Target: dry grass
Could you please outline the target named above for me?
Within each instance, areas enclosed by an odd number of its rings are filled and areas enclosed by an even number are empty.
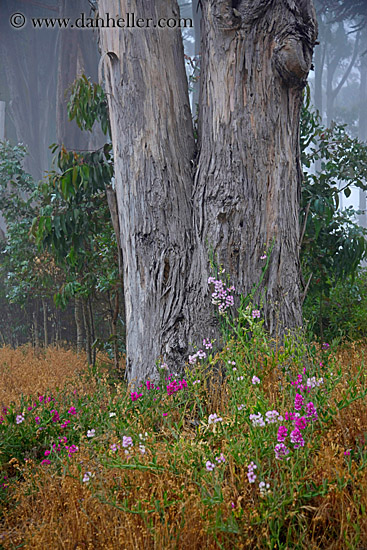
[[[78,357],[74,351],[58,347],[49,347],[36,353],[31,346],[23,346],[16,349],[5,347],[0,348],[0,404],[7,406],[13,402],[18,402],[22,395],[34,395],[42,394],[47,390],[52,391],[58,388],[62,388],[66,382],[73,378],[77,379],[79,373],[85,370],[86,364],[84,356]]]
[[[281,548],[288,549],[367,550],[367,467],[353,458],[348,466],[344,456],[345,448],[366,447],[367,421],[367,402],[355,401],[336,415],[332,424],[323,434],[318,452],[312,457],[302,480],[319,485],[326,479],[332,480],[325,493],[314,497],[305,504],[295,490],[283,519],[283,528],[293,542],[285,546],[274,545],[270,536],[270,523],[279,520],[279,509],[261,510],[262,504],[247,481],[247,467],[238,465],[229,455],[225,476],[221,483],[223,499],[214,506],[203,505],[203,488],[210,492],[214,486],[200,487],[190,472],[180,467],[180,457],[191,444],[192,433],[187,425],[183,442],[166,447],[170,434],[162,432],[157,444],[159,472],[150,467],[149,452],[140,461],[147,466],[147,470],[122,469],[117,466],[102,467],[97,455],[92,453],[88,447],[82,448],[77,462],[64,462],[59,473],[29,463],[22,471],[22,478],[13,489],[11,497],[16,504],[7,510],[3,519],[0,544],[4,550],[16,548],[43,550],[135,549],[154,550],[216,550]],[[83,369],[83,363],[70,352],[49,349],[44,357],[33,357],[31,351],[2,349],[0,355],[2,378],[0,389],[2,402],[7,403],[18,398],[21,393],[38,393],[51,386],[60,387],[71,376]],[[337,361],[342,365],[345,375],[329,397],[330,407],[348,391],[348,380],[357,373],[367,349],[365,345],[352,345],[338,352]],[[241,528],[241,534],[213,532],[213,525],[223,524],[232,514],[231,502],[235,503],[234,515]],[[225,386],[211,394],[212,409],[226,413],[228,395]],[[267,379],[263,382],[269,396],[274,394],[274,370],[270,368]],[[91,471],[96,475],[90,485],[81,483],[78,465],[84,471]],[[173,473],[171,463],[177,463],[177,472]],[[83,389],[91,394],[91,387]],[[6,380],[11,382],[7,389]]]

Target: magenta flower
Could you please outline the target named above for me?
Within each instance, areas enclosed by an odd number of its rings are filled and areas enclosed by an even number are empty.
[[[313,402],[309,402],[306,406],[307,413],[306,418],[309,421],[313,421],[317,420],[318,416],[316,409],[314,406]]]
[[[305,429],[307,425],[307,422],[305,417],[300,417],[295,419],[295,424],[294,422],[295,427],[301,430]]]
[[[51,461],[49,459],[45,459],[41,461],[41,464],[51,464]]]
[[[72,406],[68,411],[68,413],[72,415],[76,415],[77,413],[77,412],[74,406]]]
[[[138,394],[137,392],[131,392],[131,399],[132,401],[136,401],[141,397],[142,397],[143,394],[142,393]]]
[[[286,437],[287,437],[288,431],[286,426],[282,425],[278,428],[277,438],[278,442],[284,442]]]
[[[297,393],[296,393],[294,405],[294,408],[298,411],[302,409],[303,404],[304,400],[302,395]]]

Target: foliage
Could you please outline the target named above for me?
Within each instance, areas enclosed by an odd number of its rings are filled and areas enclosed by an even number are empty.
[[[260,312],[248,306],[239,310],[239,325],[220,354],[213,353],[210,340],[204,339],[203,348],[181,381],[161,364],[161,379],[135,388],[111,381],[104,370],[98,370],[77,378],[63,390],[52,390],[53,401],[48,402],[44,388],[8,407],[1,424],[1,459],[5,476],[0,494],[9,511],[2,517],[3,546],[5,550],[21,542],[39,547],[55,547],[59,540],[68,540],[72,546],[89,543],[108,548],[126,547],[163,548],[295,548],[354,548],[367,544],[367,532],[362,518],[366,504],[367,462],[364,434],[367,430],[366,379],[360,356],[352,347],[340,360],[326,343],[320,350],[288,337],[283,348],[278,348],[266,337]],[[226,378],[208,379],[206,373],[220,363]],[[0,363],[6,372],[9,352],[0,350]]]
[[[367,337],[367,274],[365,270],[360,270],[353,279],[350,277],[341,280],[331,289],[329,297],[324,297],[323,301],[321,322],[324,337],[328,340],[342,340],[346,339],[358,341]],[[316,299],[310,299],[306,301],[304,312],[305,319],[313,321],[315,324],[311,326],[312,332],[320,332],[316,321],[319,321],[320,305]]]
[[[349,136],[344,126],[336,125],[329,129],[323,127],[318,116],[310,107],[310,98],[307,94],[303,108],[301,126],[301,159],[304,169],[304,180],[302,189],[301,212],[301,225],[304,229],[301,253],[302,268],[306,281],[312,275],[307,299],[318,304],[320,314],[322,318],[324,299],[330,297],[330,293],[337,283],[347,277],[353,278],[360,263],[367,254],[366,230],[355,223],[355,212],[351,208],[339,211],[339,196],[342,192],[348,197],[353,186],[366,190],[367,170],[367,148],[365,144]]]

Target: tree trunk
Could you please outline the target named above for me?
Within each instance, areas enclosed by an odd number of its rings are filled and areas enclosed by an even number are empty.
[[[91,351],[92,365],[95,366],[96,360],[96,348],[94,345],[96,339],[95,328],[94,317],[91,297],[89,297],[88,302],[88,320],[90,328],[90,335]]]
[[[76,328],[76,335],[77,353],[79,356],[82,352],[83,348],[83,315],[82,300],[79,298],[75,298],[74,307],[74,312]]]
[[[187,279],[193,245],[192,214],[190,200],[192,189],[192,160],[194,152],[194,141],[180,29],[131,29],[127,32],[112,28],[100,30],[101,44],[110,114],[115,166],[116,187],[122,247],[127,336],[127,375],[130,380],[153,376],[156,372],[155,362],[162,355],[171,363],[182,362],[182,354],[187,351],[188,323],[183,314]],[[157,21],[161,17],[178,17],[177,1],[151,0],[139,3],[139,12]],[[99,5],[100,16],[111,13],[137,12],[136,2],[127,0],[100,0]]]
[[[43,320],[44,338],[44,347],[47,348],[49,342],[48,339],[48,317],[47,304],[45,299],[42,299]]]
[[[302,322],[299,283],[299,233],[298,212],[301,177],[299,142],[299,122],[303,88],[310,68],[313,47],[316,37],[316,18],[311,0],[274,2],[270,0],[237,1],[235,11],[232,0],[202,0],[202,62],[198,155],[196,175],[193,183],[192,162],[195,148],[184,67],[181,35],[174,29],[101,29],[100,35],[114,150],[116,184],[124,273],[127,335],[127,373],[130,380],[155,375],[154,361],[161,355],[172,368],[180,367],[191,342],[199,344],[199,338],[218,336],[218,324],[208,298],[209,252],[213,252],[216,263],[222,265],[239,292],[247,294],[260,279],[264,251],[272,248],[269,269],[262,290],[265,296],[264,313],[270,333],[300,326]],[[178,17],[177,1],[142,1],[145,18]],[[126,13],[137,11],[134,0],[99,0],[100,17],[115,12],[126,18]]]
[[[112,335],[112,341],[114,361],[114,366],[116,374],[120,374],[119,357],[118,339],[117,330],[117,326],[119,311],[119,288],[115,292],[115,301],[114,308],[111,321]]]
[[[82,307],[84,324],[85,334],[85,343],[88,366],[93,364],[92,349],[92,339],[90,322],[89,317],[89,311],[88,304],[87,300],[82,299]]]
[[[247,295],[259,280],[264,262],[260,257],[271,248],[270,264],[261,290],[264,294],[264,314],[270,334],[301,326],[302,322],[299,281],[299,204],[301,177],[299,138],[299,126],[302,92],[311,64],[313,46],[316,38],[316,16],[311,2],[302,2],[299,8],[292,2],[273,2],[269,1],[239,2],[235,13],[229,1],[203,0],[203,35],[200,115],[199,124],[199,155],[194,201],[201,241],[212,249],[217,265],[223,265],[236,289]]]
[[[367,114],[366,110],[367,96],[367,54],[365,53],[360,58],[360,77],[359,100],[359,121],[358,136],[361,141],[367,141]],[[367,227],[366,196],[366,191],[362,189],[359,189],[359,209],[363,212],[359,217],[359,222],[361,226],[365,228]],[[362,52],[366,52],[367,46],[367,29],[363,29],[362,45],[361,50]]]
[[[38,318],[37,311],[33,311],[33,322],[34,338],[34,342],[35,348],[37,351],[40,347],[39,333],[38,324]]]

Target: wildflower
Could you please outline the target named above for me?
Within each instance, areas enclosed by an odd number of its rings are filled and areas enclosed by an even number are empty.
[[[260,258],[261,260],[265,260],[267,257],[266,253],[264,253]]]
[[[17,415],[16,418],[16,424],[18,424],[22,423],[25,419],[23,415]]]
[[[273,410],[271,411],[267,411],[265,414],[267,424],[268,423],[276,423],[278,420],[280,416],[278,412],[279,411]]]
[[[275,457],[276,459],[281,460],[286,456],[288,455],[290,451],[289,450],[284,444],[285,443],[279,443],[274,447]]]
[[[62,428],[66,428],[67,426],[70,422],[70,420],[66,420],[60,427]]]
[[[214,464],[208,460],[206,463],[206,470],[209,471],[213,471],[215,467],[215,464]]]
[[[200,379],[196,380],[193,382],[193,385],[198,384],[202,381],[198,380]]]
[[[87,433],[87,437],[90,438],[94,437],[95,435],[95,429],[90,429],[92,430],[88,430]]]
[[[298,393],[296,393],[294,404],[294,408],[298,411],[302,409],[303,404],[304,400],[302,395]]]
[[[68,437],[64,436],[60,438],[59,437],[59,442],[63,444],[66,444],[67,440],[67,438]]]
[[[303,417],[296,418],[294,423],[295,427],[301,430],[305,429],[307,424],[306,418],[302,416]]]
[[[344,456],[350,456],[351,452],[351,449],[349,449],[344,452]]]
[[[123,436],[123,439],[122,444],[124,448],[129,448],[127,447],[133,446],[133,442],[131,437],[127,436]]]
[[[114,412],[110,412],[109,415],[110,419],[111,418],[116,416],[116,413]]]
[[[139,449],[141,453],[141,454],[145,454],[146,450],[145,446],[141,444],[139,444]]]
[[[269,493],[270,485],[269,483],[264,483],[266,482],[262,481],[259,484],[260,495],[261,497],[265,497],[267,492],[268,493]]]
[[[164,418],[165,417],[168,416],[168,413],[163,413]]]
[[[83,477],[83,483],[85,483],[89,481],[90,481],[90,480],[93,476],[92,472],[89,471],[85,473]]]
[[[254,470],[255,469],[257,468],[256,464],[253,462],[251,462],[248,466],[248,471],[247,475],[248,477],[249,483],[254,483],[256,479],[257,476],[255,475]]]
[[[286,437],[287,437],[288,430],[287,430],[286,426],[282,425],[278,427],[277,440],[279,442],[284,442]]]
[[[142,393],[138,394],[137,392],[131,392],[131,399],[132,401],[136,401],[143,395]]]
[[[242,381],[244,378],[244,376],[241,376],[237,377],[237,379],[238,381]]]
[[[260,380],[257,376],[253,376],[252,379],[252,383],[253,385],[260,384]]]
[[[305,443],[300,431],[298,428],[295,428],[290,434],[290,438],[293,444],[294,444],[294,448],[296,449],[300,447],[303,447]]]
[[[35,422],[36,424],[40,424],[40,417],[38,416],[35,417]]]
[[[313,421],[317,420],[318,416],[316,409],[314,406],[313,402],[309,402],[306,406],[307,413],[306,418],[309,421]]]
[[[50,450],[46,450],[44,453],[44,456],[48,456],[52,453],[51,452]]]
[[[50,411],[51,415],[52,413],[52,422],[56,423],[56,421],[57,423],[60,419],[58,411],[53,409],[53,410]]]
[[[44,396],[40,395],[38,398],[40,403],[42,403],[43,399],[44,401]]]
[[[253,319],[258,318],[260,318],[260,311],[256,309],[252,311],[252,315]]]
[[[72,455],[72,454],[76,453],[79,449],[76,445],[72,445],[70,446],[65,446],[65,448],[68,452],[68,456],[71,457]]]
[[[243,404],[241,404],[237,406],[238,411],[240,411],[246,406]]]
[[[51,464],[51,461],[48,459],[43,459],[41,462],[41,464]]]
[[[212,413],[214,414],[209,415],[208,420],[208,424],[216,423],[217,422],[221,422],[223,420],[220,416],[219,418],[216,413]]]
[[[33,407],[31,406],[30,406],[26,409],[29,411],[31,411]]]
[[[72,406],[68,411],[68,413],[72,415],[76,415],[77,413],[77,412],[74,406]]]
[[[111,444],[110,446],[110,450],[114,452],[115,452],[119,449],[118,448],[116,444]]]
[[[325,342],[325,343],[322,344],[322,348],[323,350],[327,350],[330,346],[330,344]]]
[[[249,417],[254,427],[255,426],[261,426],[261,427],[265,426],[265,423],[261,413],[256,413],[258,414],[251,414],[250,417]]]
[[[216,457],[216,461],[219,463],[221,462],[225,463],[226,460],[222,452],[219,457]]]
[[[189,355],[189,362],[190,364],[194,364],[196,363],[198,359],[204,359],[206,358],[206,354],[203,350],[199,350],[193,355]]]
[[[208,351],[208,349],[212,349],[213,345],[211,341],[209,339],[207,340],[208,339],[203,339],[203,345]]]

